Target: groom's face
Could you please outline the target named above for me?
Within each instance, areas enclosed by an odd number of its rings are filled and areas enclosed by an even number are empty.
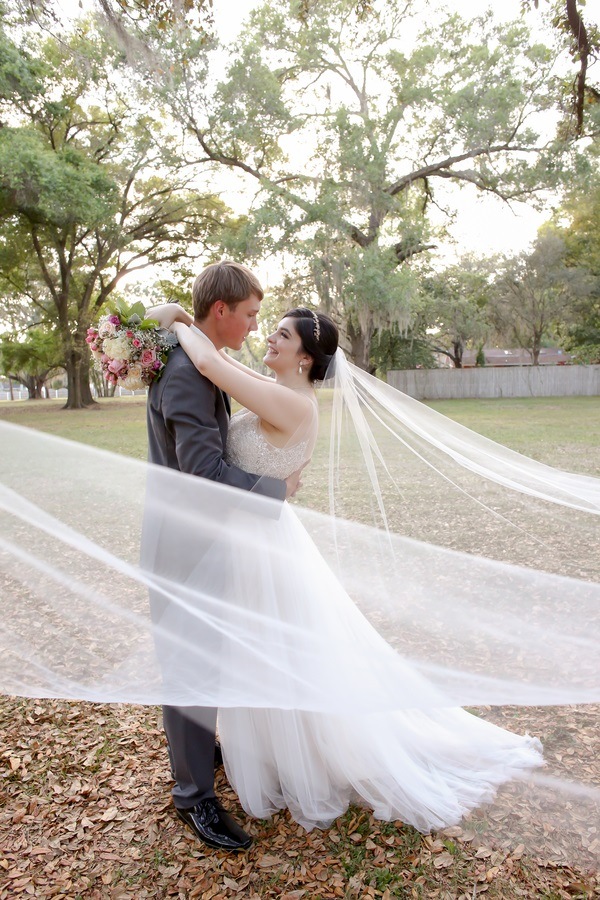
[[[246,300],[240,301],[233,310],[224,304],[223,314],[219,321],[219,337],[223,346],[235,350],[240,350],[245,339],[252,331],[258,330],[257,317],[260,310],[261,300],[255,295],[251,295]]]

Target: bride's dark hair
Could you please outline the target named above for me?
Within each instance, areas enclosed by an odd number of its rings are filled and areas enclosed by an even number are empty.
[[[309,374],[310,382],[321,381],[325,378],[328,368],[331,363],[338,346],[339,333],[336,325],[327,315],[304,307],[297,307],[285,313],[284,318],[292,318],[296,320],[295,324],[296,330],[301,340],[303,350],[313,359]]]

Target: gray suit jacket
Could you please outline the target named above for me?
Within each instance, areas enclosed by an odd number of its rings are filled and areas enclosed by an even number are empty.
[[[223,455],[227,438],[230,409],[228,397],[197,370],[181,347],[177,347],[171,351],[163,376],[150,386],[147,409],[150,462],[249,491],[254,491],[281,501],[285,500],[286,486],[284,481],[248,473],[225,462]],[[159,578],[184,580],[199,568],[206,573],[206,590],[212,592],[214,579],[227,568],[226,557],[233,550],[228,543],[213,540],[206,534],[199,540],[193,529],[186,530],[178,520],[178,509],[188,509],[186,483],[177,485],[154,478],[151,470],[148,475],[141,549],[141,564]],[[150,590],[152,614],[155,622],[161,619],[169,606],[168,597]],[[222,509],[232,510],[244,501],[238,494],[224,499]],[[269,517],[274,514],[270,507],[264,513]]]
[[[253,490],[276,499],[285,500],[286,484],[281,481],[248,473],[225,462],[223,456],[227,438],[230,409],[228,397],[197,370],[181,347],[176,347],[170,354],[166,368],[161,378],[150,387],[147,410],[150,462],[162,465],[246,490]]]

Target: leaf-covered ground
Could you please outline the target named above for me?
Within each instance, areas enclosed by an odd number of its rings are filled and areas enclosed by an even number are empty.
[[[476,822],[425,837],[401,823],[376,823],[369,814],[354,807],[328,831],[307,833],[283,813],[268,821],[246,820],[220,769],[217,779],[217,792],[256,838],[250,852],[235,856],[204,849],[176,817],[170,799],[170,780],[159,709],[3,698],[0,706],[2,799],[0,818],[0,900],[16,896],[40,898],[180,898],[279,898],[283,900],[346,898],[475,898],[592,898],[600,888],[600,879],[591,864],[561,865],[508,838],[492,841],[480,835]],[[556,728],[550,755],[568,757],[573,745],[593,741],[597,710],[589,709],[579,721],[572,711],[547,714]],[[591,821],[588,830],[590,861],[596,849],[592,836],[600,832]],[[512,718],[502,723],[514,728],[516,711],[501,710],[496,715]],[[560,852],[560,834],[555,837]]]
[[[600,820],[570,798],[554,826],[550,820],[538,845],[522,824],[514,832],[510,815],[536,826],[547,813],[536,797],[509,790],[490,816],[485,810],[460,827],[425,837],[401,823],[377,823],[369,814],[354,807],[328,831],[307,833],[283,813],[266,822],[246,819],[220,769],[217,779],[217,793],[256,839],[250,851],[235,857],[203,848],[177,818],[170,800],[171,784],[159,709],[0,698],[0,899],[20,897],[104,900],[159,898],[280,898],[284,900],[346,898],[477,898],[591,898],[600,895],[600,882],[595,861],[600,851]],[[455,404],[443,411],[548,463],[591,472],[598,472],[600,408],[595,397],[553,401],[513,401]],[[597,785],[600,781],[598,708],[537,710],[485,709],[477,713],[516,732],[529,731],[543,740],[548,774],[568,778],[576,766],[578,779]],[[100,409],[76,414],[60,411],[58,403],[0,404],[0,417],[143,458],[145,454],[144,404],[137,401],[102,404]],[[561,824],[563,811],[577,828],[576,852]],[[513,440],[506,439],[506,415],[515,415]]]

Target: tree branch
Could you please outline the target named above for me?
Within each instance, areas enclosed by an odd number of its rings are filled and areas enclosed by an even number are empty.
[[[31,230],[32,241],[38,260],[43,278],[57,308],[59,310],[60,302],[58,292],[57,292],[51,275],[47,267],[45,262],[41,245],[37,233],[37,228],[32,225]]]
[[[588,35],[582,19],[577,9],[576,0],[566,0],[566,9],[568,24],[576,41],[580,59],[580,67],[576,82],[575,107],[577,122],[576,133],[578,137],[583,136],[585,88],[586,77],[590,48]]]
[[[393,248],[399,264],[404,262],[414,256],[431,249],[435,249],[437,245],[431,244],[425,244],[419,243],[408,246],[403,242],[399,242]]]
[[[536,148],[527,148],[511,147],[510,143],[482,147],[444,159],[421,168],[401,178],[384,190],[392,197],[405,190],[416,181],[433,176],[450,178],[459,176],[450,168],[455,164],[484,155],[509,151],[530,152],[538,152]]]

